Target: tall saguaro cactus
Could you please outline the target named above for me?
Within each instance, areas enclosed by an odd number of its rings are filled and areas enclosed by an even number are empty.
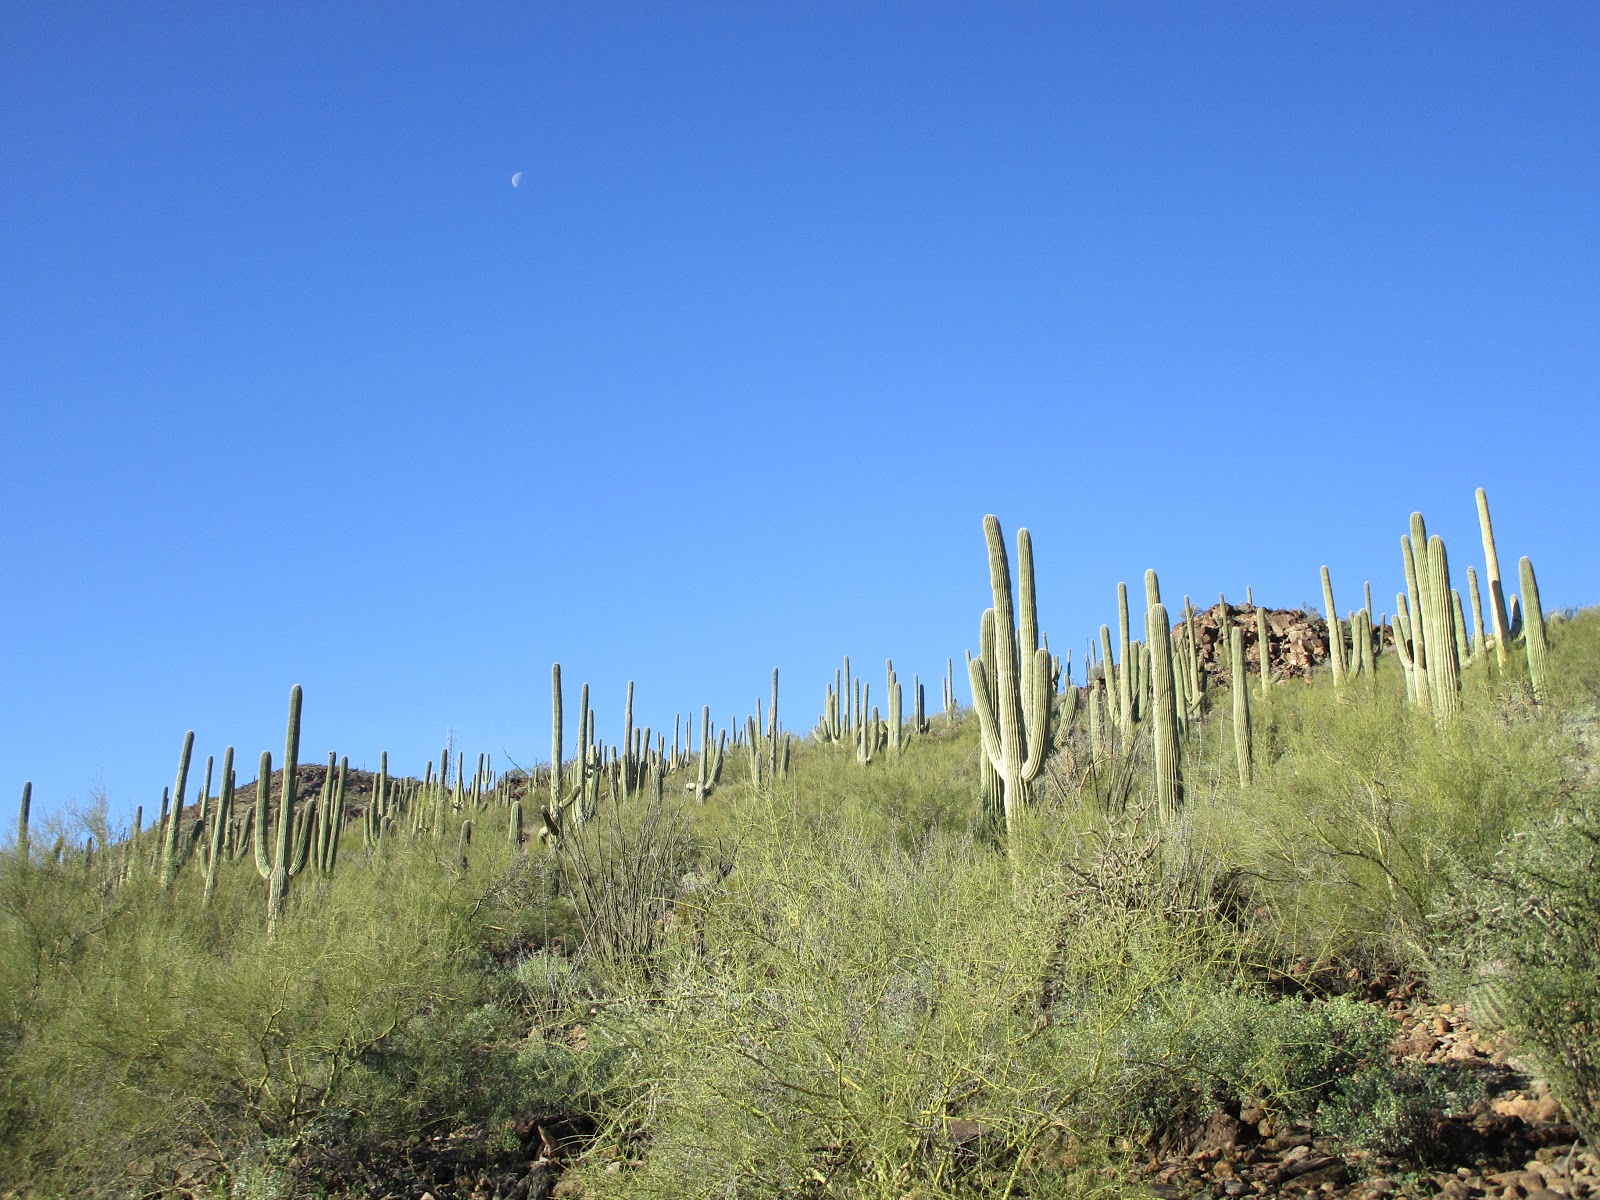
[[[206,865],[206,873],[202,899],[202,907],[209,907],[215,892],[217,877],[225,851],[227,833],[231,824],[234,783],[233,774],[233,762],[234,748],[230,745],[225,749],[222,767],[221,786],[213,819],[213,826],[209,833],[209,853]]]
[[[1158,603],[1150,609],[1148,621],[1152,695],[1151,714],[1154,727],[1154,752],[1158,811],[1163,819],[1173,818],[1182,802],[1183,794],[1170,624],[1165,606]]]
[[[1031,782],[1037,777],[1049,750],[1050,682],[1049,652],[1038,645],[1036,608],[1033,584],[1031,540],[1026,529],[1018,530],[1019,578],[1022,584],[1020,626],[1014,613],[1012,581],[1002,530],[995,515],[984,517],[993,605],[985,620],[993,622],[995,667],[992,679],[982,659],[967,658],[974,708],[978,714],[984,754],[1000,777],[1007,834],[1014,832],[1028,802]]]
[[[173,796],[171,812],[165,828],[161,849],[160,878],[161,887],[165,890],[171,889],[178,869],[182,866],[181,821],[187,779],[194,743],[194,733],[191,729],[186,734],[181,754]]]
[[[1333,683],[1336,692],[1343,690],[1346,672],[1345,654],[1342,629],[1335,604],[1329,569],[1325,564],[1321,569],[1321,581],[1326,611],[1329,654]]]
[[[563,705],[560,664],[555,662],[552,666],[552,744],[551,793],[548,808],[549,817],[559,824],[562,806]]]
[[[1435,717],[1442,726],[1453,723],[1460,710],[1460,690],[1454,610],[1446,549],[1441,538],[1433,534],[1427,545],[1427,596],[1424,610],[1427,627],[1424,636],[1428,648],[1431,695]]]
[[[23,786],[19,811],[16,845],[16,856],[19,862],[27,863],[30,853],[30,844],[29,821],[31,805],[31,782],[25,782]]]
[[[1489,588],[1492,626],[1496,645],[1496,659],[1499,666],[1504,667],[1507,660],[1506,645],[1511,635],[1492,524],[1485,491],[1480,487],[1475,492],[1485,559],[1486,574],[1485,582]]]
[[[266,846],[271,765],[270,752],[262,752],[258,779],[255,824],[255,854],[258,873],[268,882],[268,935],[273,935],[286,915],[290,883],[305,867],[309,850],[310,820],[302,821],[302,836],[296,840],[293,802],[298,758],[303,694],[300,685],[294,685],[291,691],[278,819],[273,853],[269,860]]]
[[[1118,603],[1120,638],[1120,654],[1117,673],[1118,693],[1118,723],[1122,738],[1126,741],[1131,738],[1133,721],[1133,667],[1131,649],[1130,622],[1126,583],[1118,582]]]
[[[1250,725],[1247,677],[1243,635],[1243,629],[1234,625],[1230,631],[1231,682],[1233,706],[1234,739],[1239,780],[1242,787],[1249,787],[1252,781],[1252,741]]]

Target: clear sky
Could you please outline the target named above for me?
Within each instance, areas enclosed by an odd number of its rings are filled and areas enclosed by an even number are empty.
[[[1600,601],[1596,403],[1600,376],[1600,7],[1590,4],[385,4],[7,4],[0,16],[0,383],[6,431],[0,489],[3,815],[27,778],[45,814],[104,787],[116,814],[158,805],[188,728],[202,757],[234,743],[249,779],[261,748],[279,753],[290,684],[307,692],[302,754],[419,771],[453,728],[459,747],[525,762],[549,757],[549,664],[564,664],[570,753],[579,683],[590,682],[604,738],[620,737],[625,681],[637,679],[637,719],[658,727],[708,702],[719,725],[750,712],[780,666],[785,725],[809,731],[843,653],[881,694],[884,657],[929,686],[975,642],[988,594],[981,517],[1033,531],[1043,624],[1058,651],[1114,619],[1115,584],[1156,566],[1170,597],[1319,601],[1318,566],[1329,564],[1344,609],[1370,578],[1381,609],[1392,609],[1407,514],[1420,508],[1449,544],[1459,583],[1480,558],[1472,489],[1488,488],[1505,565],[1532,556],[1548,608]]]

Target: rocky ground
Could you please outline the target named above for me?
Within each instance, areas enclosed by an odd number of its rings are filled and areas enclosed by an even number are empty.
[[[1426,1151],[1403,1160],[1343,1148],[1308,1123],[1277,1125],[1261,1109],[1219,1110],[1185,1144],[1150,1156],[1140,1167],[1140,1183],[1152,1196],[1170,1198],[1285,1196],[1357,1200],[1438,1196],[1456,1200],[1600,1200],[1600,1156],[1582,1145],[1544,1083],[1496,1037],[1481,1034],[1465,1011],[1448,1003],[1430,1003],[1412,983],[1355,981],[1373,1003],[1383,1005],[1397,1026],[1392,1051],[1396,1063],[1454,1066],[1477,1080],[1482,1096],[1459,1114],[1433,1117]],[[411,1147],[389,1147],[361,1165],[301,1164],[330,1196],[363,1195],[393,1200],[546,1200],[553,1197],[580,1197],[585,1193],[570,1163],[593,1129],[583,1121],[554,1114],[526,1121],[514,1131],[518,1145],[491,1147],[478,1129],[457,1130]]]
[[[1398,1029],[1392,1051],[1396,1061],[1433,1065],[1450,1063],[1478,1078],[1485,1095],[1460,1114],[1437,1118],[1430,1152],[1408,1163],[1361,1152],[1342,1151],[1309,1123],[1277,1128],[1261,1111],[1216,1112],[1190,1152],[1150,1158],[1143,1170],[1151,1193],[1163,1197],[1233,1197],[1293,1195],[1379,1200],[1383,1197],[1442,1196],[1457,1200],[1480,1197],[1498,1200],[1584,1200],[1600,1196],[1600,1156],[1579,1142],[1547,1086],[1495,1038],[1480,1035],[1466,1012],[1448,1003],[1426,1003],[1411,984],[1382,990],[1375,1001],[1385,1004]]]

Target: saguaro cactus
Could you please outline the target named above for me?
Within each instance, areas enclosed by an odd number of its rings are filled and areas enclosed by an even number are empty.
[[[1490,593],[1491,619],[1496,646],[1496,662],[1503,668],[1507,660],[1506,645],[1510,637],[1510,628],[1492,524],[1485,491],[1480,487],[1475,492],[1485,559],[1486,581]]]
[[[1133,722],[1133,670],[1127,588],[1126,583],[1118,582],[1118,602],[1120,641],[1117,676],[1119,705],[1118,714],[1119,730],[1124,741],[1131,738]]]
[[[1530,559],[1523,556],[1519,562],[1520,593],[1525,645],[1531,683],[1536,701],[1541,702],[1548,697],[1547,680],[1547,666],[1548,644],[1537,582]]]
[[[1029,800],[1030,784],[1039,773],[1049,749],[1050,679],[1049,653],[1038,645],[1030,536],[1025,528],[1018,531],[1019,580],[1022,584],[1019,626],[1013,614],[1012,580],[999,520],[991,514],[984,519],[993,601],[995,672],[992,680],[981,658],[975,661],[968,653],[969,674],[985,755],[1000,776],[1007,834],[1014,832]]]
[[[559,827],[563,803],[562,768],[563,740],[563,705],[560,663],[553,663],[552,668],[552,759],[550,784],[551,792],[547,810],[550,819]]]
[[[1180,746],[1177,724],[1177,705],[1173,669],[1170,624],[1165,606],[1157,603],[1149,613],[1149,645],[1152,692],[1151,716],[1154,727],[1154,752],[1158,811],[1164,820],[1173,818],[1182,802],[1183,794],[1181,772]]]
[[[290,881],[303,870],[308,857],[310,820],[302,820],[302,835],[296,848],[294,811],[293,806],[298,759],[303,692],[296,684],[291,690],[278,821],[273,855],[269,858],[266,845],[271,766],[270,752],[263,752],[258,777],[255,822],[255,854],[258,873],[268,882],[268,935],[272,936],[286,915]]]
[[[1246,667],[1242,627],[1233,626],[1230,631],[1231,677],[1233,708],[1234,738],[1239,779],[1242,787],[1248,787],[1252,780],[1252,748]]]
[[[30,848],[29,820],[31,805],[31,782],[25,782],[23,786],[19,811],[16,847],[16,857],[19,862],[25,863],[29,860]]]
[[[1442,726],[1453,723],[1460,710],[1460,688],[1454,613],[1447,555],[1443,541],[1437,534],[1429,539],[1427,550],[1428,565],[1427,576],[1429,595],[1425,610],[1429,629],[1425,637],[1430,657],[1429,672],[1435,718]]]
[[[1335,605],[1329,570],[1325,564],[1321,569],[1321,581],[1326,611],[1329,654],[1333,683],[1336,692],[1341,691],[1345,680],[1346,670],[1343,634],[1339,617]]]
[[[169,819],[167,823],[161,849],[160,882],[164,891],[170,889],[184,858],[181,842],[182,814],[187,777],[194,743],[194,731],[187,731],[181,753]]]
[[[1272,672],[1270,632],[1265,610],[1259,606],[1255,606],[1255,615],[1258,644],[1258,660],[1262,697],[1264,701],[1270,699]]]
[[[206,873],[202,899],[202,907],[208,907],[215,893],[217,875],[225,854],[226,840],[232,817],[232,803],[234,787],[233,768],[234,747],[229,746],[225,749],[222,767],[221,786],[209,834],[209,853],[206,865]]]

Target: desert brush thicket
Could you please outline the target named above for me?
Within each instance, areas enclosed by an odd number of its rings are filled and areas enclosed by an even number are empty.
[[[997,521],[984,522],[994,606],[979,621],[970,710],[956,706],[948,663],[942,711],[929,716],[914,677],[910,719],[892,662],[884,674],[887,720],[846,658],[807,738],[780,725],[776,671],[768,706],[718,732],[706,708],[667,734],[634,727],[631,684],[619,743],[603,744],[584,685],[573,746],[558,665],[553,671],[551,764],[502,774],[446,751],[420,780],[389,775],[387,755],[357,806],[349,766],[330,759],[317,792],[298,789],[300,693],[294,689],[281,772],[266,754],[238,804],[232,747],[186,808],[193,735],[156,828],[111,829],[104,808],[57,817],[50,849],[31,825],[26,787],[15,842],[0,858],[0,1185],[26,1196],[299,1195],[320,1187],[359,1196],[370,1152],[465,1128],[509,1160],[527,1160],[530,1122],[575,1120],[572,1177],[595,1196],[1043,1196],[1139,1194],[1126,1168],[1149,1147],[1180,1140],[1220,1104],[1247,1104],[1284,1121],[1309,1117],[1350,1143],[1426,1157],[1429,1113],[1470,1101],[1470,1080],[1390,1062],[1391,1023],[1378,1008],[1299,983],[1323,964],[1414,972],[1511,1030],[1587,1138],[1600,1134],[1600,611],[1547,619],[1527,560],[1508,600],[1481,491],[1487,604],[1474,568],[1463,604],[1442,543],[1412,517],[1393,624],[1362,607],[1340,620],[1325,570],[1327,668],[1308,678],[1273,676],[1276,637],[1262,608],[1217,601],[1214,652],[1189,598],[1169,610],[1150,571],[1143,634],[1119,587],[1119,643],[1104,625],[1078,686],[1041,632],[1026,530],[1013,568]]]

